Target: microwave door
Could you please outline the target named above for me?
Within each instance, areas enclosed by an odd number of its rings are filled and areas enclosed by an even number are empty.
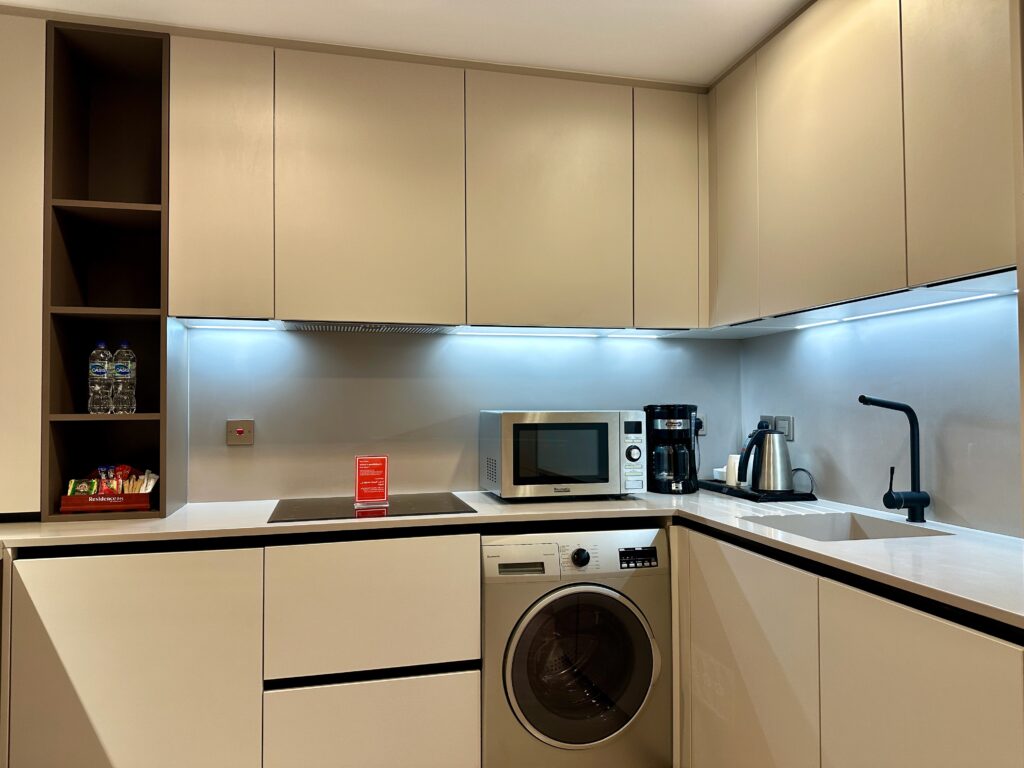
[[[511,424],[511,446],[512,462],[509,495],[527,497],[617,494],[620,488],[617,455],[618,425],[607,418],[593,419],[574,418],[569,420],[517,423]]]

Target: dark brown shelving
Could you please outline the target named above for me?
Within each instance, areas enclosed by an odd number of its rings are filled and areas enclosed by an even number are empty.
[[[59,316],[110,318],[137,318],[160,317],[162,311],[158,308],[120,307],[101,307],[55,306],[50,308],[51,315]]]
[[[162,415],[158,413],[137,413],[131,414],[109,414],[55,413],[49,415],[50,422],[96,422],[119,421],[159,421]]]
[[[41,516],[44,521],[147,518],[168,515],[184,503],[186,452],[183,334],[167,332],[167,125],[169,38],[163,34],[50,21],[48,27],[46,110],[46,202],[44,257],[42,476]],[[99,465],[126,464],[161,475],[148,510],[60,514],[60,500],[70,480],[88,477]],[[88,358],[97,341],[103,340],[113,352],[125,340],[137,356],[136,414],[88,414]],[[176,372],[169,377],[168,354],[176,360]]]

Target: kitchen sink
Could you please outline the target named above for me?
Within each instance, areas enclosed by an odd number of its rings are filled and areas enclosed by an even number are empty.
[[[857,513],[826,513],[824,514],[805,514],[750,516],[739,518],[745,521],[772,528],[819,541],[838,541],[865,540],[952,535],[945,532],[926,528],[919,525],[887,520]]]

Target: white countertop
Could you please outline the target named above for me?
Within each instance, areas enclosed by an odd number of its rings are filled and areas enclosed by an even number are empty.
[[[44,523],[19,523],[0,525],[0,540],[7,547],[120,543],[383,529],[473,525],[554,520],[611,520],[644,517],[680,517],[705,525],[1024,629],[1024,539],[934,523],[925,526],[954,535],[832,542],[814,540],[738,519],[773,514],[818,514],[830,512],[855,512],[889,520],[902,520],[902,516],[826,501],[813,502],[758,504],[705,491],[683,496],[644,494],[619,500],[534,502],[505,502],[485,492],[462,492],[455,494],[477,511],[473,514],[358,519],[268,524],[276,500],[192,503],[165,519]]]

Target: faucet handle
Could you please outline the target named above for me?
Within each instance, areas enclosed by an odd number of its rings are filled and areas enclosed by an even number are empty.
[[[888,490],[890,494],[893,492],[894,476],[895,471],[895,467],[891,465],[890,470],[890,474]]]
[[[902,509],[904,505],[904,494],[894,492],[893,487],[895,467],[891,465],[890,470],[889,489],[883,496],[883,505],[888,509]]]

